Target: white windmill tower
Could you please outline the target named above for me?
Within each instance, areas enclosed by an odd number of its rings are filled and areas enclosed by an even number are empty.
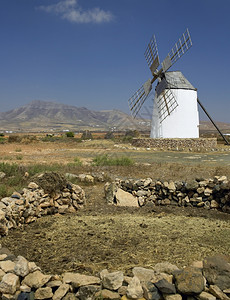
[[[225,137],[210,116],[203,105],[197,97],[197,91],[188,80],[184,77],[182,73],[178,71],[174,72],[168,71],[171,66],[193,45],[191,39],[188,28],[163,61],[159,70],[157,69],[160,65],[159,58],[155,36],[153,36],[146,50],[145,55],[147,62],[153,76],[153,78],[146,81],[142,86],[128,101],[132,115],[136,117],[142,106],[152,90],[152,84],[158,79],[158,83],[155,90],[155,94],[150,137],[155,138],[199,138],[199,128],[198,103],[222,137],[227,145],[230,145]]]
[[[129,105],[133,116],[135,117],[138,113],[149,94],[152,89],[152,85],[158,78],[158,83],[155,90],[155,94],[150,137],[155,138],[199,138],[199,121],[197,99],[197,92],[190,82],[185,78],[181,72],[167,72],[170,67],[192,46],[191,38],[188,29],[185,32],[169,53],[162,63],[160,70],[157,69],[160,64],[155,36],[151,40],[146,50],[145,55],[148,65],[154,78],[148,80],[129,100]]]

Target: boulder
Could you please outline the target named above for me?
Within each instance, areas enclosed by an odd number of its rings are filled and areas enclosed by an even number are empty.
[[[104,274],[104,275],[102,279],[102,284],[105,289],[114,290],[115,290],[119,289],[122,285],[124,278],[123,272],[119,271],[115,272],[109,273],[108,274]]]
[[[45,275],[40,271],[36,271],[27,275],[22,282],[23,285],[28,285],[29,287],[37,289],[43,286],[44,285],[50,280],[51,276],[49,275]]]
[[[91,300],[95,299],[94,295],[98,292],[99,292],[100,288],[100,286],[92,285],[87,285],[89,286],[84,286],[80,287],[78,292],[77,295],[80,300]]]
[[[213,295],[217,298],[221,300],[230,300],[230,298],[223,292],[221,290],[218,286],[214,285],[210,285],[208,292]]]
[[[171,275],[174,271],[179,270],[179,268],[175,265],[172,264],[168,262],[160,262],[162,263],[157,263],[154,267],[154,271],[158,272],[159,273],[166,273]]]
[[[176,294],[176,290],[175,285],[170,283],[166,280],[164,279],[163,279],[159,280],[160,281],[154,283],[154,284],[162,294]]]
[[[6,261],[1,261],[0,264],[0,268],[6,273],[14,273],[14,271],[15,263],[10,260],[4,260]]]
[[[53,300],[60,300],[66,295],[70,288],[71,287],[67,284],[61,284],[55,292],[53,296]]]
[[[162,297],[159,291],[156,286],[152,283],[150,282],[146,282],[148,283],[142,283],[143,293],[144,298],[147,300],[160,300]]]
[[[72,284],[75,288],[83,286],[88,285],[100,284],[100,280],[98,277],[85,275],[84,274],[74,273],[66,272],[68,273],[64,273],[63,278],[63,282],[66,283]]]
[[[204,279],[202,273],[200,269],[189,266],[180,271],[176,271],[174,277],[175,275],[175,281],[177,289],[180,293],[187,295],[194,295],[199,294],[204,290],[205,284]]]
[[[115,202],[117,206],[137,207],[139,207],[138,201],[137,197],[135,197],[131,194],[122,190],[123,189],[118,188],[115,194]]]
[[[138,277],[134,276],[128,286],[126,295],[127,295],[128,298],[134,299],[138,299],[143,297],[143,291],[140,281]]]
[[[52,298],[53,294],[52,289],[49,287],[45,287],[43,288],[38,288],[35,292],[35,299],[47,299]]]
[[[133,275],[137,277],[138,277],[141,282],[147,282],[151,281],[154,276],[155,278],[155,274],[156,274],[154,270],[141,267],[134,267],[132,270]]]
[[[17,259],[16,263],[14,267],[14,273],[19,276],[24,277],[29,274],[29,266],[28,262],[24,257],[20,256],[18,256]]]
[[[207,292],[204,291],[202,292],[198,295],[195,297],[199,300],[216,300],[216,297],[213,295]]]
[[[4,275],[0,284],[0,293],[4,294],[8,294],[12,295],[16,293],[17,289],[19,289],[20,284],[19,277],[16,275],[12,273],[8,273]]]

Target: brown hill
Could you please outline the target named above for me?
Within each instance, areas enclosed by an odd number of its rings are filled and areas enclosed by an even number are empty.
[[[74,130],[74,131],[87,129],[92,130],[125,130],[129,129],[146,130],[150,129],[150,120],[136,119],[135,121],[131,116],[118,110],[113,110],[93,111],[83,107],[76,107],[58,103],[35,100],[24,106],[5,112],[0,112],[0,129],[3,130],[20,131],[24,132],[29,131],[47,131],[52,130],[56,131],[63,130]]]

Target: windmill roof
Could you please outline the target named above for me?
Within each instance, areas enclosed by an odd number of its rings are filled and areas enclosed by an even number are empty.
[[[167,81],[167,87],[171,89],[183,89],[196,90],[192,84],[186,79],[182,73],[183,72],[177,71],[170,71],[165,73],[166,83]]]

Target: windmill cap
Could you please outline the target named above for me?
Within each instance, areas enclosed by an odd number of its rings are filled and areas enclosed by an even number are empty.
[[[174,89],[184,89],[193,90],[197,90],[185,77],[182,73],[181,71],[170,71],[165,73],[165,77],[167,84],[167,88]]]

